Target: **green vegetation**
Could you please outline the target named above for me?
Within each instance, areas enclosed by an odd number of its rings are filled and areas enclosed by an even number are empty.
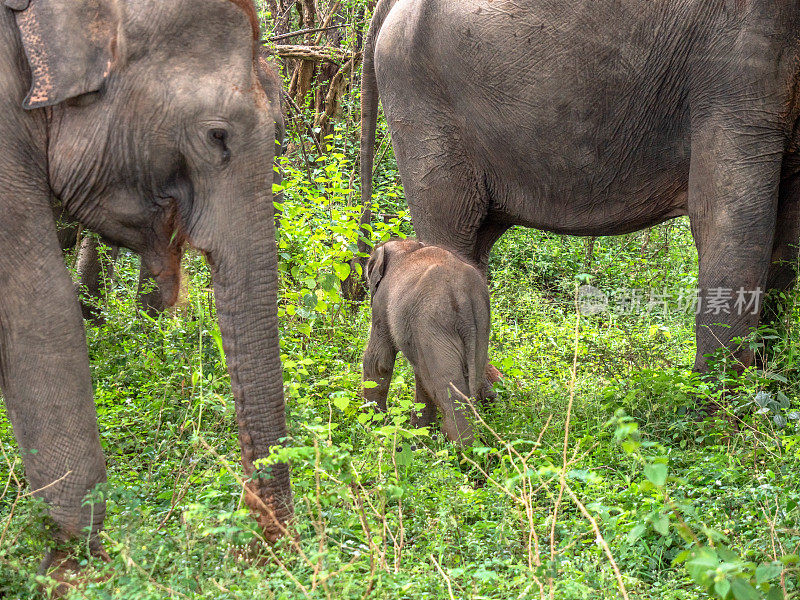
[[[95,492],[109,500],[104,540],[112,563],[87,562],[88,583],[71,596],[93,600],[302,598],[405,599],[618,598],[681,600],[700,598],[800,598],[800,372],[800,337],[795,326],[778,333],[764,330],[745,341],[759,347],[767,337],[779,356],[765,371],[747,371],[735,388],[718,386],[726,361],[710,381],[693,376],[693,313],[676,310],[577,316],[576,287],[587,282],[607,292],[632,288],[690,294],[696,283],[696,256],[686,221],[676,221],[639,234],[595,240],[589,260],[586,240],[515,228],[497,244],[491,266],[493,317],[490,357],[505,375],[493,407],[478,408],[480,443],[462,454],[434,431],[410,430],[407,415],[413,403],[413,374],[399,362],[386,416],[360,405],[360,358],[369,328],[369,304],[350,306],[341,299],[339,282],[347,276],[359,212],[356,199],[357,97],[353,97],[334,133],[321,141],[321,156],[303,126],[289,126],[292,145],[284,163],[284,193],[280,233],[282,349],[291,440],[278,457],[291,460],[296,507],[295,537],[272,547],[263,544],[243,505],[234,411],[205,261],[193,254],[185,261],[188,295],[175,312],[152,319],[136,311],[137,258],[122,254],[113,291],[104,302],[105,326],[87,329],[101,434],[109,468],[109,483]],[[42,505],[28,495],[20,459],[5,412],[0,413],[0,598],[39,598],[53,585],[34,573],[46,547]],[[412,233],[390,148],[379,166],[375,196],[379,211],[390,216],[375,223],[375,238]],[[698,408],[712,398],[724,407],[709,418]],[[797,323],[800,309],[794,294],[790,323]]]

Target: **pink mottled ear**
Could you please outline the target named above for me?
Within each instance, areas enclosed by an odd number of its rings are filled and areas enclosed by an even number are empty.
[[[4,0],[5,6],[14,12],[21,39],[30,68],[32,81],[30,91],[23,104],[24,108],[31,109],[54,105],[74,97],[100,90],[117,59],[119,39],[120,17],[116,0]]]

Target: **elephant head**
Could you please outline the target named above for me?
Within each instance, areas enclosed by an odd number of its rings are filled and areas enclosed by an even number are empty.
[[[257,52],[258,22],[251,0],[5,0],[14,12],[33,80],[24,107],[45,110],[49,185],[71,216],[110,241],[140,253],[170,302],[178,294],[182,248],[188,243],[204,253],[212,269],[219,318],[234,393],[244,469],[252,477],[245,497],[269,538],[275,538],[293,512],[287,465],[273,466],[269,474],[258,472],[253,462],[266,455],[286,434],[282,371],[279,356],[277,310],[277,262],[272,201],[273,163],[276,145],[276,123],[281,122],[278,89],[260,86]]]

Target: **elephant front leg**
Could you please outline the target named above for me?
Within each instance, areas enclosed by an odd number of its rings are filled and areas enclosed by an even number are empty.
[[[4,203],[6,212],[0,220],[0,383],[10,421],[23,458],[27,480],[34,495],[44,499],[58,528],[57,536],[62,539],[90,536],[93,546],[100,548],[96,536],[104,521],[105,505],[104,501],[86,502],[87,496],[96,485],[106,480],[105,462],[99,439],[83,321],[70,277],[62,258],[55,230],[45,202],[34,208],[31,200]]]
[[[745,336],[758,325],[760,308],[766,283],[775,232],[778,192],[784,137],[780,131],[765,124],[753,131],[753,124],[743,124],[733,119],[720,118],[698,125],[694,124],[689,189],[689,213],[692,231],[699,253],[699,286],[696,320],[697,351],[694,368],[699,371],[708,370],[707,356],[722,347],[730,349],[738,371],[753,364],[753,352],[746,348],[735,348],[735,339]],[[737,114],[751,114],[742,107]]]
[[[429,427],[434,423],[436,415],[436,405],[433,398],[424,387],[422,383],[422,376],[419,370],[415,369],[415,404],[422,404],[425,406],[418,411],[416,409],[412,410],[411,419],[410,423],[413,428]]]
[[[85,319],[97,325],[102,325],[104,321],[99,305],[111,288],[111,284],[114,272],[114,262],[117,258],[120,249],[115,246],[107,246],[107,254],[101,247],[101,243],[93,236],[87,235],[81,242],[77,262],[78,284],[82,312]]]

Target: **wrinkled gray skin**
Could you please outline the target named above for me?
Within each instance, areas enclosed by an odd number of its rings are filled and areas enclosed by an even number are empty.
[[[397,353],[402,352],[413,368],[416,381],[415,402],[426,405],[421,414],[413,414],[412,426],[421,427],[433,424],[437,407],[442,414],[442,430],[451,441],[467,445],[473,442],[472,426],[468,417],[469,410],[450,388],[451,383],[466,397],[482,401],[492,393],[485,388],[490,322],[490,303],[486,280],[479,270],[447,250],[408,239],[390,241],[375,248],[367,264],[366,275],[372,298],[372,320],[369,340],[363,359],[363,379],[377,383],[376,387],[363,389],[364,399],[373,402],[384,412],[387,407],[387,398]]]
[[[0,140],[0,207],[0,387],[23,459],[29,486],[46,501],[62,538],[90,533],[94,541],[104,519],[105,504],[82,505],[87,492],[107,478],[99,437],[81,312],[60,249],[51,206],[57,199],[73,218],[110,241],[139,253],[170,303],[179,290],[179,263],[184,242],[203,251],[211,264],[219,318],[235,398],[244,472],[255,477],[244,495],[268,538],[275,539],[292,512],[288,465],[272,466],[269,479],[255,470],[254,462],[287,435],[277,324],[277,264],[271,192],[278,98],[258,85],[254,55],[254,32],[244,8],[229,0],[70,0],[6,0],[21,13],[0,6]]]
[[[98,307],[100,302],[112,285],[114,274],[114,264],[120,251],[118,246],[99,243],[94,237],[88,236],[81,238],[75,266],[78,278],[76,289],[81,299],[81,310],[85,319],[99,326],[104,320]],[[141,309],[153,317],[167,309],[164,297],[155,279],[144,264],[140,269],[137,293],[138,303]],[[268,98],[282,97],[281,82],[270,60],[270,53],[263,47],[258,47],[258,79]],[[71,222],[60,205],[54,205],[53,209],[56,220],[62,250],[69,250],[75,247],[78,242],[78,224]],[[277,115],[275,124],[276,160],[282,152],[285,136],[285,125],[283,109]],[[279,172],[276,164],[275,183],[280,183]],[[278,226],[277,214],[274,222]]]
[[[796,0],[529,0],[380,0],[364,48],[362,181],[365,204],[371,195],[371,174],[379,89],[415,229],[420,241],[451,248],[486,268],[491,247],[510,226],[519,225],[572,235],[613,235],[635,231],[680,215],[688,215],[698,252],[701,303],[713,289],[787,289],[794,284],[800,221],[800,159],[797,154],[800,6]],[[695,369],[706,369],[706,355],[759,324],[759,314],[707,314],[702,303],[696,322],[697,348]],[[752,364],[752,352],[745,350],[736,354],[743,365]]]

